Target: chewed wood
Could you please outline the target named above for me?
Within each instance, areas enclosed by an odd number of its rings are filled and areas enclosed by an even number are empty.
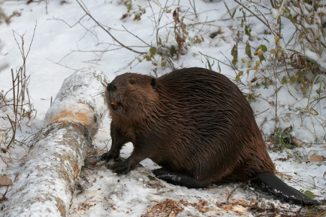
[[[68,110],[64,110],[60,112],[52,117],[50,121],[51,123],[58,122],[76,122],[80,123],[85,126],[90,126],[94,125],[94,119],[89,113],[83,112],[75,112]]]

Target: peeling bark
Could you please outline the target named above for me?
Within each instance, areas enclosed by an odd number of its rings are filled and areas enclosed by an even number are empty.
[[[46,126],[36,137],[33,145],[27,156],[27,158],[11,188],[7,195],[8,200],[3,211],[4,216],[16,217],[19,216],[65,216],[69,208],[75,186],[75,182],[79,175],[85,158],[87,148],[91,146],[91,139],[96,133],[106,109],[104,103],[102,94],[104,90],[101,78],[105,76],[97,72],[81,71],[73,74],[65,80],[53,104],[47,113],[45,122]]]

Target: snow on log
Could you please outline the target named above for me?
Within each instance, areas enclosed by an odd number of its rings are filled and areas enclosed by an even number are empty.
[[[33,145],[26,158],[26,161],[20,170],[12,188],[7,195],[8,200],[3,211],[4,216],[12,217],[25,216],[65,216],[69,208],[75,186],[75,182],[78,177],[85,158],[86,150],[91,144],[91,139],[97,131],[99,125],[106,110],[103,97],[104,87],[102,83],[104,75],[98,72],[81,71],[73,74],[65,80],[51,107],[47,113],[45,121],[46,126],[36,137]]]

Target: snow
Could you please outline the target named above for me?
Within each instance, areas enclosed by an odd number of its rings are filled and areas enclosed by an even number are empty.
[[[51,103],[58,92],[64,80],[73,73],[80,70],[101,71],[106,74],[108,82],[119,74],[129,71],[160,76],[172,69],[159,66],[163,62],[157,54],[151,61],[144,60],[142,56],[123,48],[115,42],[89,18],[85,16],[83,11],[74,0],[62,5],[59,1],[46,1],[34,2],[27,5],[25,1],[5,1],[0,6],[8,16],[17,10],[21,15],[12,18],[10,24],[0,23],[0,90],[7,90],[11,88],[11,79],[10,68],[17,70],[23,63],[14,37],[24,36],[26,50],[31,41],[35,27],[35,35],[27,61],[27,72],[30,76],[29,89],[32,103],[37,112],[36,119],[23,125],[18,135],[19,139],[26,141],[35,133],[44,126],[44,120]],[[235,42],[240,21],[231,20],[223,1],[194,1],[178,0],[149,1],[133,0],[131,10],[125,19],[120,19],[127,11],[127,7],[121,1],[99,0],[85,0],[84,4],[93,16],[101,23],[122,43],[138,51],[147,52],[151,46],[157,46],[158,38],[167,46],[176,45],[173,33],[173,24],[172,11],[180,5],[181,12],[188,27],[189,38],[202,37],[204,41],[197,43],[193,40],[187,40],[187,53],[177,60],[173,58],[173,66],[177,68],[196,66],[207,67],[212,66],[213,70],[221,72],[234,81],[237,71],[229,66],[232,59],[231,50]],[[102,165],[86,165],[79,181],[81,189],[75,193],[68,216],[141,216],[157,203],[170,199],[177,201],[183,209],[178,216],[214,216],[218,215],[231,216],[241,215],[248,216],[255,214],[244,205],[236,205],[237,209],[229,209],[223,204],[230,193],[234,190],[229,200],[239,203],[240,199],[248,202],[257,200],[267,204],[278,204],[279,210],[298,210],[297,206],[281,203],[265,196],[259,196],[249,188],[233,184],[212,187],[198,190],[169,185],[154,178],[150,171],[156,166],[149,160],[144,160],[141,167],[124,176],[118,176]],[[275,86],[257,88],[258,97],[251,104],[256,115],[256,120],[266,138],[273,133],[275,126],[275,113],[277,112],[281,129],[292,126],[294,136],[309,145],[281,152],[269,151],[279,172],[286,175],[281,178],[298,189],[311,191],[320,199],[324,198],[326,182],[325,176],[326,162],[309,162],[309,157],[313,152],[326,157],[326,99],[311,103],[315,98],[319,80],[310,92],[310,99],[302,94],[298,88],[290,85],[281,85],[280,80],[277,87],[281,87],[277,94],[278,106],[275,111]],[[20,160],[27,152],[29,147],[25,145],[16,145],[5,157],[8,161],[8,166],[0,160],[0,174],[6,174],[13,179],[20,171]],[[251,45],[255,48],[262,44],[271,47],[274,41],[273,35],[264,36],[265,26],[253,17],[248,17],[248,22],[252,23]],[[97,156],[110,148],[110,118],[106,117],[93,142]],[[258,74],[251,69],[246,75],[248,62],[240,62],[238,68],[245,73],[238,85],[244,93],[250,93],[250,81]],[[326,54],[319,55],[307,49],[305,54],[326,69]],[[287,30],[282,43],[286,44],[292,36],[294,27],[284,20]],[[200,200],[207,201],[208,212],[202,212],[197,206]],[[139,21],[132,20],[141,7],[146,10]],[[240,9],[234,1],[225,1],[231,11]],[[128,156],[133,148],[129,143],[123,150],[122,157]],[[245,56],[244,45],[239,45],[239,57]],[[273,8],[271,16],[278,16],[280,12]],[[220,32],[213,39],[208,36],[214,32]],[[95,89],[93,95],[99,94],[104,90]],[[247,35],[241,33],[241,39],[250,39]],[[104,102],[98,101],[95,103],[105,107]],[[189,3],[195,2],[195,10]],[[268,77],[274,77],[271,69]],[[234,17],[242,15],[238,11]],[[0,193],[4,192],[5,188],[0,188]]]

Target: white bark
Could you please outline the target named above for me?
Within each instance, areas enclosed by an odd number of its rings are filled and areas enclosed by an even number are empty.
[[[97,72],[82,71],[73,74],[65,80],[53,104],[47,113],[45,122],[47,126],[42,130],[35,140],[35,142],[27,156],[26,162],[22,167],[12,187],[7,196],[8,200],[3,211],[4,216],[12,217],[25,216],[65,216],[69,208],[75,186],[75,182],[78,177],[85,158],[86,148],[91,145],[91,139],[96,132],[106,110],[103,98],[104,87],[100,78],[104,78],[104,75]]]

